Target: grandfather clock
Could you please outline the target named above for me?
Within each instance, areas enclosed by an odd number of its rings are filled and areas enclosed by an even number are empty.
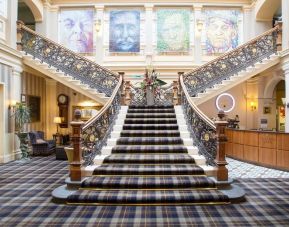
[[[62,119],[62,123],[58,125],[62,128],[68,128],[68,114],[69,102],[69,98],[68,96],[64,94],[60,94],[57,99],[59,108],[59,117],[63,118]]]

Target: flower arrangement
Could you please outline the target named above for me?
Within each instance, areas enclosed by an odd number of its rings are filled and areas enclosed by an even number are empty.
[[[156,72],[153,68],[149,67],[147,68],[146,68],[143,81],[141,83],[141,88],[145,94],[147,90],[148,89],[152,91],[153,91],[154,95],[160,95],[160,87],[162,82],[165,83],[157,78],[158,77],[158,73],[156,73]]]

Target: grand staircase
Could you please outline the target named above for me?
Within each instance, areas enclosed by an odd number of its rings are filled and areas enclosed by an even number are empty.
[[[175,111],[174,106],[129,106],[120,136],[116,141],[116,145],[111,150],[111,154],[106,157],[101,165],[94,169],[93,176],[83,181],[79,190],[68,197],[67,203],[72,204],[101,205],[157,205],[180,204],[224,204],[229,203],[229,198],[221,192],[217,190],[214,180],[206,176],[204,169],[197,165],[195,159],[188,152],[188,146],[185,146],[184,139],[182,139]]]

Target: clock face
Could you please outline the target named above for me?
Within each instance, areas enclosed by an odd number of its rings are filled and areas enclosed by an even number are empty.
[[[67,96],[63,95],[59,95],[58,98],[58,102],[62,104],[63,104],[67,103]]]

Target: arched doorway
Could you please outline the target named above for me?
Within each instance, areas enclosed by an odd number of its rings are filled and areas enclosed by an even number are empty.
[[[35,30],[35,19],[33,14],[29,7],[24,2],[20,1],[18,3],[18,20],[20,20],[24,22],[26,26],[33,30]]]

